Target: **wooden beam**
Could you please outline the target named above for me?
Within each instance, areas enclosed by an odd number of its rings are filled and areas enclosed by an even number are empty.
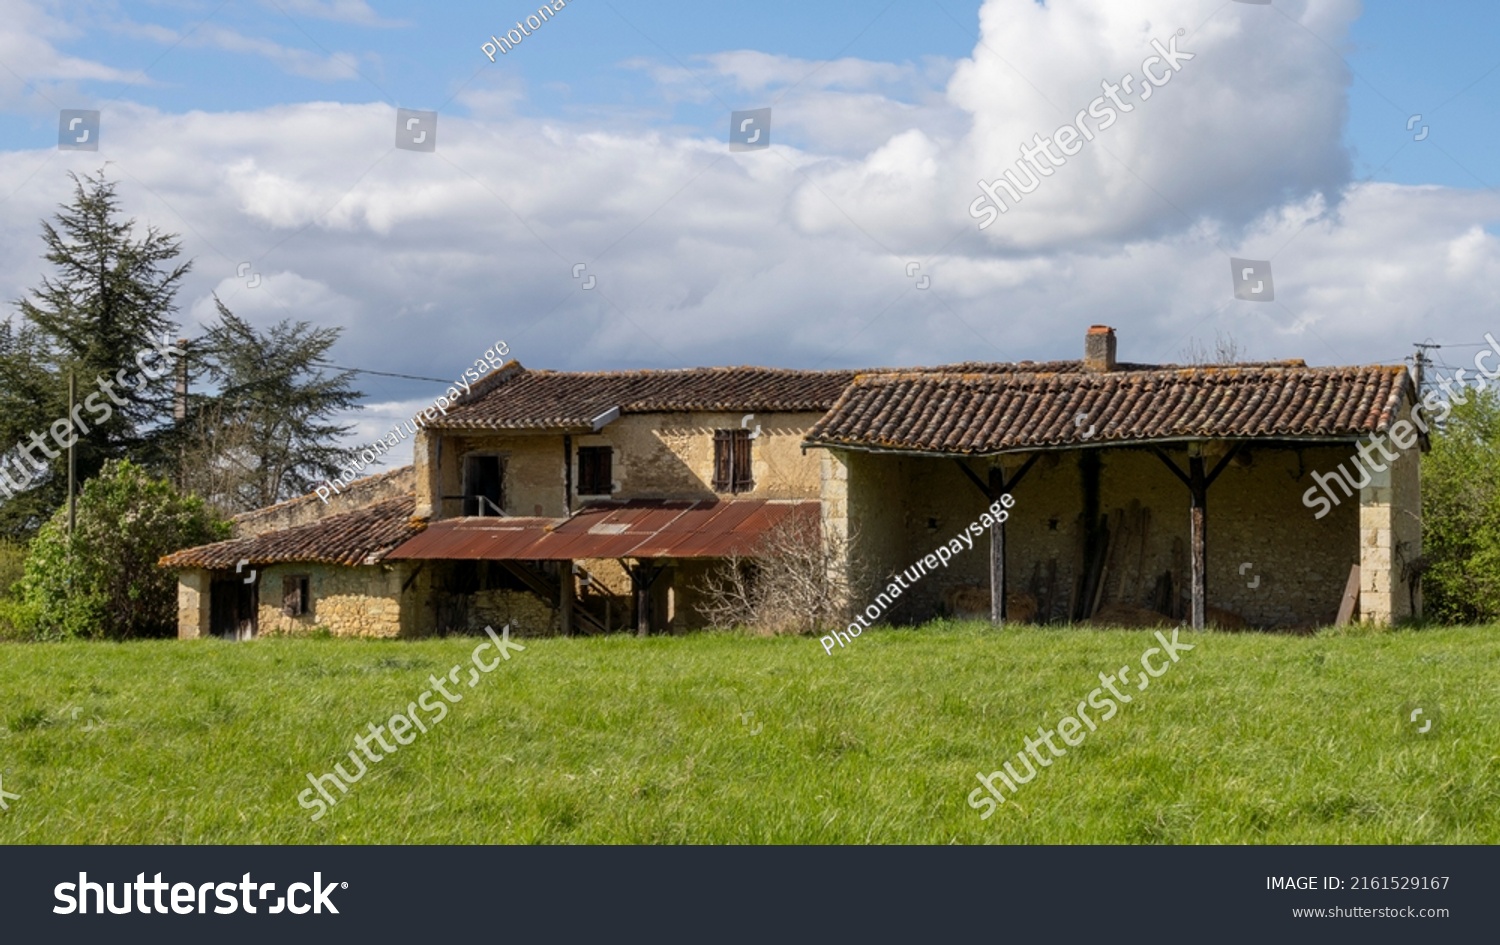
[[[1008,492],[1016,486],[1041,456],[1041,452],[1034,452],[1013,476],[1009,480],[1003,484],[1002,492]],[[999,498],[998,495],[993,498]]]
[[[954,461],[965,475],[980,491],[989,501],[993,501],[997,496],[991,494],[991,487],[974,472],[963,459],[954,457]]]
[[[1216,465],[1212,471],[1207,475],[1207,485],[1211,486],[1219,475],[1239,451],[1242,444],[1235,443]]]
[[[1183,484],[1187,486],[1191,489],[1192,485],[1187,475],[1184,474],[1173,460],[1169,457],[1158,447],[1152,446],[1151,450]]]

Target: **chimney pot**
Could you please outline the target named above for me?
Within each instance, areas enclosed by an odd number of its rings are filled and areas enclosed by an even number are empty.
[[[1104,325],[1094,325],[1089,328],[1085,338],[1084,367],[1086,371],[1101,372],[1108,372],[1116,370],[1116,337],[1114,328]]]

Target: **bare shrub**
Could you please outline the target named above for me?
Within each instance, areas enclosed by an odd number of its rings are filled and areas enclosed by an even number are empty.
[[[852,554],[855,536],[825,536],[815,515],[791,515],[766,531],[750,554],[729,556],[707,574],[700,587],[702,599],[696,610],[711,626],[744,627],[766,635],[791,634],[818,634],[831,627],[843,627],[851,620],[855,601],[868,585],[866,570]]]

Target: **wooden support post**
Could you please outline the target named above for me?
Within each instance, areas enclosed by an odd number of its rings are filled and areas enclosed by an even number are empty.
[[[560,563],[559,583],[560,591],[560,603],[559,607],[561,630],[562,636],[569,637],[573,635],[574,588],[573,565],[572,560],[565,560]]]
[[[1206,580],[1207,560],[1206,537],[1206,501],[1208,484],[1201,453],[1195,450],[1189,458],[1189,472],[1188,477],[1191,495],[1190,516],[1191,613],[1192,630],[1202,631],[1206,624]]]
[[[665,568],[642,563],[638,563],[631,571],[632,583],[635,596],[637,636],[646,637],[651,633],[655,619],[655,609],[653,605],[652,586]]]
[[[1007,617],[1007,580],[1005,566],[1005,524],[997,521],[990,528],[990,567],[991,621],[994,626],[1002,625]],[[1003,468],[996,466],[990,467],[988,483],[983,480],[961,459],[954,460],[962,472],[981,492],[990,503],[997,501],[1007,492],[1015,487],[1040,457],[1041,452],[1032,454],[1007,483]]]
[[[569,518],[572,514],[573,480],[573,448],[571,435],[565,433],[563,437],[564,467],[564,501],[565,513]]]
[[[991,620],[994,626],[1002,626],[1007,618],[1007,580],[1005,554],[1006,550],[1005,543],[1006,534],[1004,521],[995,521],[990,528],[991,545],[990,564]],[[1005,486],[1003,468],[990,468],[988,495],[993,501],[1005,492]]]
[[[650,627],[649,613],[650,605],[649,585],[644,579],[645,566],[638,564],[631,569],[632,586],[635,605],[636,631],[638,637],[645,637],[649,635]]]

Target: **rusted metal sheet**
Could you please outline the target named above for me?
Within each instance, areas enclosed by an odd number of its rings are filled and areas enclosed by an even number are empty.
[[[815,522],[820,504],[814,500],[633,500],[587,506],[569,519],[519,518],[491,519],[469,518],[438,521],[385,556],[391,559],[510,560],[565,560],[611,558],[700,558],[752,553],[759,538],[790,515],[808,516]]]

